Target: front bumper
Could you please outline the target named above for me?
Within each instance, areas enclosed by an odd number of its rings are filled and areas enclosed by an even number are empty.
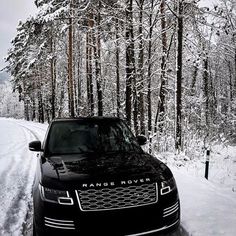
[[[145,206],[122,209],[106,211],[101,211],[85,212],[81,211],[78,203],[76,200],[76,194],[72,192],[70,194],[74,200],[75,198],[74,205],[68,206],[43,201],[39,193],[34,196],[34,220],[35,228],[39,235],[94,235],[125,235],[129,236],[134,235],[150,235],[172,231],[179,227],[180,220],[180,208],[177,190],[160,197],[157,203],[151,205]]]
[[[166,232],[173,231],[179,227],[180,221],[178,220],[173,223],[169,225],[166,225],[161,228],[158,228],[153,230],[137,233],[129,235],[126,236],[137,236],[146,235],[155,234],[161,232],[161,233]]]

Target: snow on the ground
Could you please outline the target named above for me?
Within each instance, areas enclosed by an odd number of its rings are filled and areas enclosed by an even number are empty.
[[[196,177],[192,176],[187,172],[174,169],[173,171],[178,185],[181,202],[181,210],[182,218],[181,222],[186,231],[191,235],[196,236],[232,236],[236,235],[236,194],[232,192],[226,192],[221,188],[215,185],[203,178]]]
[[[8,236],[9,235],[18,236],[22,234],[24,229],[26,226],[26,220],[30,207],[32,210],[32,184],[34,179],[34,175],[36,163],[36,159],[35,154],[28,151],[28,142],[39,139],[42,140],[47,126],[23,121],[16,121],[12,119],[8,119],[0,118],[0,235]]]
[[[163,153],[155,155],[160,159],[163,160],[172,170],[176,179],[180,195],[181,205],[182,225],[189,234],[195,236],[232,236],[236,235],[236,146],[226,146],[221,144],[212,146],[211,149],[209,163],[209,171],[208,180],[204,179],[205,173],[205,167],[206,157],[202,151],[198,153],[195,158],[184,155],[185,154],[176,155],[172,153]]]
[[[210,8],[214,6],[214,5],[218,5],[219,4],[219,0],[200,0],[198,4],[199,7],[210,7]]]
[[[169,153],[158,155],[159,158],[165,161],[172,170],[176,179],[179,191],[181,203],[181,222],[182,228],[176,235],[186,236],[186,231],[192,236],[232,236],[236,235],[236,153],[236,147],[228,147],[220,145],[212,147],[210,162],[209,180],[204,179],[204,170],[205,156],[196,160],[185,156],[181,157],[177,157],[173,154]],[[35,154],[28,151],[28,143],[36,139],[43,140],[47,126],[42,124],[20,120],[8,119],[0,118],[0,235],[12,235],[14,236],[25,235],[25,229],[29,223],[32,219],[28,215],[32,214],[32,185],[35,171],[36,159]]]
[[[209,162],[209,168],[208,181],[221,188],[226,192],[234,192],[236,198],[236,146],[232,146],[220,145],[219,144],[211,147]],[[177,168],[181,171],[186,171],[189,175],[201,178],[205,176],[206,153],[202,151],[198,153],[194,156],[189,156],[182,154],[177,156],[173,153],[166,153],[156,154],[156,156],[170,167]]]

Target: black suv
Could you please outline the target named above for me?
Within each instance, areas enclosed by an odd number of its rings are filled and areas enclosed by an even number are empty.
[[[146,140],[144,136],[135,137],[123,120],[116,118],[91,117],[87,118],[81,118],[59,119],[52,121],[49,127],[43,145],[38,141],[30,142],[29,150],[40,152],[33,190],[34,214],[34,235],[139,235],[157,234],[172,231],[178,228],[180,220],[180,209],[178,193],[174,178],[170,170],[165,164],[142,150],[140,146],[145,144]]]

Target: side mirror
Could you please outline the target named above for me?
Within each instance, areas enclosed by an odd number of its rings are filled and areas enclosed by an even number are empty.
[[[141,145],[141,146],[146,144],[147,142],[147,138],[146,137],[142,135],[138,135],[136,138],[139,145]]]
[[[30,151],[34,151],[37,152],[42,151],[41,144],[41,142],[39,141],[32,141],[34,142],[30,142],[29,145],[29,149]]]

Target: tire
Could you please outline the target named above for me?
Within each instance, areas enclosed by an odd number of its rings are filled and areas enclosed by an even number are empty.
[[[33,221],[33,236],[37,236],[35,228],[35,225]]]
[[[33,236],[40,236],[42,234],[37,233],[35,223],[33,219]]]

